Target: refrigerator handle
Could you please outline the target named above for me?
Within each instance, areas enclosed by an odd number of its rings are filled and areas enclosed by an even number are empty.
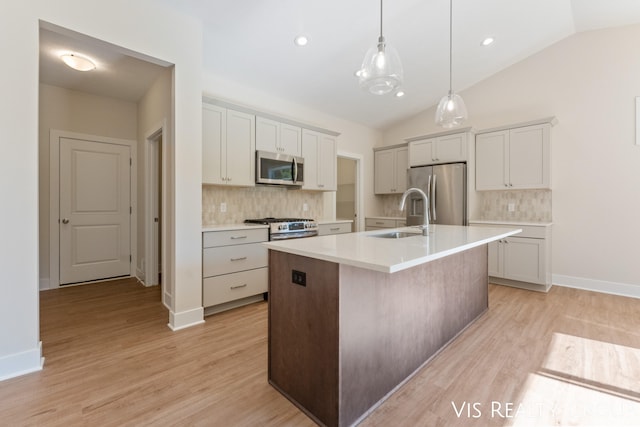
[[[428,197],[427,204],[428,205],[423,208],[423,215],[427,215],[426,216],[427,223],[431,223],[430,216],[431,218],[431,205],[432,179],[432,175],[429,175],[428,180],[427,192],[426,193]]]
[[[433,183],[431,187],[430,203],[432,210],[432,221],[435,223],[437,219],[436,212],[436,192],[437,180],[436,182],[437,175],[433,175]]]

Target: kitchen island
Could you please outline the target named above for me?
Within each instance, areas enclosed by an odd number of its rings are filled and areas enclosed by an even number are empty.
[[[409,227],[393,230],[380,230],[264,243],[269,249],[269,344],[268,377],[272,385],[320,425],[345,426],[357,424],[488,308],[487,243],[519,233],[517,229],[431,225],[427,237],[415,228]]]

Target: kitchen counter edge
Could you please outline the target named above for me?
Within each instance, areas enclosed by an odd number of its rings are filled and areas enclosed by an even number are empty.
[[[270,226],[261,224],[248,224],[241,223],[237,224],[230,224],[210,225],[202,227],[202,232],[222,231],[243,230],[249,228],[259,229],[262,228],[266,229]]]
[[[274,241],[262,243],[269,249],[380,272],[393,273],[429,262],[520,233],[522,229],[513,229],[481,227],[431,225],[429,238],[450,242],[436,251],[432,251],[423,239],[421,235],[400,239],[389,239],[370,237],[374,235],[397,231],[416,233],[416,227],[402,227],[393,229],[379,230],[316,237],[308,239],[295,239],[284,241]],[[471,238],[468,234],[469,230],[477,235]],[[406,239],[417,239],[412,241]]]

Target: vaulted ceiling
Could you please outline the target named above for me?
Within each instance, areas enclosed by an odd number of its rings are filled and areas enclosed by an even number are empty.
[[[385,38],[399,53],[404,69],[403,97],[371,95],[360,89],[354,73],[359,69],[366,50],[375,44],[380,30],[380,2],[372,0],[234,0],[158,0],[183,13],[195,15],[204,24],[204,70],[217,76],[314,109],[375,128],[381,129],[432,106],[447,92],[449,83],[449,0],[388,0],[384,3],[383,28]],[[640,0],[453,0],[453,90],[460,91],[576,32],[640,23]],[[137,60],[132,62],[127,58],[102,56],[113,72],[104,77],[114,81],[77,83],[82,76],[66,76],[59,70],[55,71],[41,47],[41,81],[88,91],[91,86],[118,87],[118,77],[126,84],[135,85],[137,75],[148,76],[160,67]],[[56,33],[46,32],[41,36],[41,46],[63,42]],[[305,47],[294,46],[293,39],[300,34],[308,36],[311,42]],[[99,51],[108,47],[90,40],[85,49]],[[481,41],[490,35],[496,41],[488,46],[481,46]],[[139,93],[130,88],[123,91],[130,94]]]

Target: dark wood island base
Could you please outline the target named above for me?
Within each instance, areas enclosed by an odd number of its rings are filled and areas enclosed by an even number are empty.
[[[272,385],[320,425],[343,427],[357,424],[488,308],[487,244],[391,274],[301,256],[269,249],[269,325],[268,378]]]

